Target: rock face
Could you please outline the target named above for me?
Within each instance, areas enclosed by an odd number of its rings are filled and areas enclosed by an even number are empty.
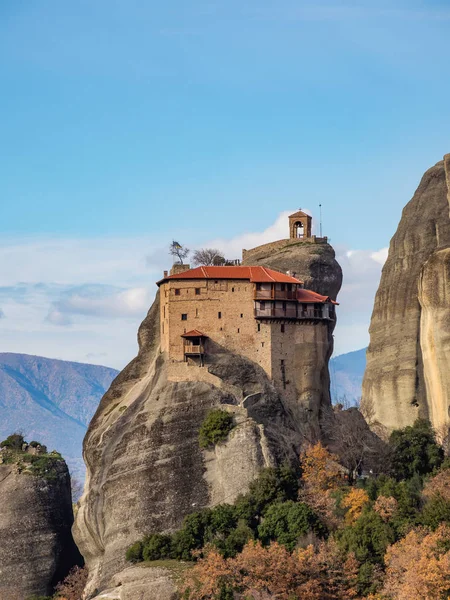
[[[89,427],[84,444],[84,456],[87,467],[86,490],[80,502],[73,534],[88,566],[90,577],[86,591],[87,598],[100,593],[100,597],[115,598],[118,574],[126,568],[125,553],[128,546],[147,533],[169,531],[179,528],[185,515],[203,507],[225,502],[232,503],[239,494],[247,491],[250,483],[264,467],[295,461],[301,446],[318,428],[319,414],[330,406],[328,372],[326,368],[332,338],[320,347],[321,356],[312,355],[311,363],[300,376],[316,405],[311,422],[299,420],[284,404],[263,370],[253,362],[228,352],[216,354],[207,368],[201,369],[201,381],[168,381],[165,354],[160,353],[159,300],[158,296],[138,332],[139,354],[117,377],[103,399]],[[200,450],[197,433],[209,409],[217,406],[234,414],[235,426],[226,440],[211,450]],[[128,572],[127,589],[141,585]],[[158,596],[159,600],[171,600],[173,587],[167,586],[167,594]],[[136,597],[146,600],[156,596],[139,592]],[[340,272],[339,267],[334,292],[338,292]],[[157,577],[148,570],[146,577]]]
[[[5,600],[22,600],[32,595],[49,595],[56,583],[65,577],[70,568],[81,558],[72,539],[71,528],[73,521],[69,473],[65,462],[60,460],[52,478],[41,477],[18,472],[16,464],[0,464],[0,599]]]
[[[376,297],[370,328],[370,343],[367,353],[367,366],[363,383],[363,404],[374,410],[374,419],[389,430],[411,424],[419,416],[429,418],[437,428],[448,420],[449,387],[450,383],[449,336],[450,307],[449,302],[449,266],[450,227],[449,208],[450,154],[426,172],[414,196],[404,209],[398,229],[391,241],[388,258],[383,269],[380,285]]]
[[[296,273],[297,277],[304,281],[305,288],[310,289],[320,294],[329,296],[335,301],[342,285],[342,270],[335,258],[334,248],[329,243],[312,243],[307,241],[293,240],[281,240],[277,242],[263,245],[250,251],[244,251],[243,265],[259,265],[285,272],[289,270]]]

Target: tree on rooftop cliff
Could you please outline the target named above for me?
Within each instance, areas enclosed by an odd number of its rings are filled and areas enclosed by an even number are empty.
[[[193,261],[194,265],[199,266],[221,266],[225,264],[226,260],[223,254],[220,250],[213,248],[203,248],[195,251],[193,255]]]
[[[173,240],[169,248],[169,253],[174,257],[174,261],[178,262],[180,264],[184,264],[183,261],[188,255],[190,251],[188,248],[182,245],[178,241]]]

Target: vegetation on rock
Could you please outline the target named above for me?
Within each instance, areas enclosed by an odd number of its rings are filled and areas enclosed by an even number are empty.
[[[127,552],[127,558],[134,562],[164,558],[175,558],[195,562],[184,573],[180,589],[186,600],[271,600],[304,600],[333,599],[400,600],[414,598],[425,600],[444,600],[450,591],[450,469],[428,423],[419,420],[412,426],[392,433],[385,472],[360,478],[356,483],[346,476],[336,457],[319,443],[307,449],[301,456],[301,476],[288,468],[266,469],[250,487],[248,494],[240,496],[233,505],[225,504],[188,515],[181,530],[171,535],[154,534],[134,544]]]
[[[213,446],[227,438],[228,435],[233,428],[233,416],[228,412],[218,409],[214,409],[207,414],[201,426],[199,433],[199,444],[201,448],[208,448]]]
[[[18,472],[48,479],[54,479],[57,473],[57,469],[63,460],[62,455],[54,450],[48,453],[45,446],[36,441],[29,443],[25,441],[23,435],[15,432],[0,443],[0,461],[4,464],[16,464]]]

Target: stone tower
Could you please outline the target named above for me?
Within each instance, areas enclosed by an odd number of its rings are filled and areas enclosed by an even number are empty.
[[[289,216],[289,220],[290,236],[291,239],[304,239],[311,238],[312,232],[312,217],[301,210],[300,210]]]

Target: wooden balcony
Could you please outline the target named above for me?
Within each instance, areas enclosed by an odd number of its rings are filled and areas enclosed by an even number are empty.
[[[297,306],[295,311],[290,308],[284,309],[276,306],[269,301],[264,309],[256,308],[254,310],[254,315],[256,319],[276,319],[299,320],[323,320],[334,321],[334,314],[330,315],[324,313],[323,309],[317,309],[312,307],[304,310],[299,306]]]
[[[203,344],[196,345],[190,344],[185,344],[184,347],[184,354],[187,355],[202,355],[205,353]]]
[[[255,290],[254,299],[257,300],[279,300],[283,301],[288,300],[297,300],[297,291],[291,290],[277,290],[273,289],[271,290]]]

